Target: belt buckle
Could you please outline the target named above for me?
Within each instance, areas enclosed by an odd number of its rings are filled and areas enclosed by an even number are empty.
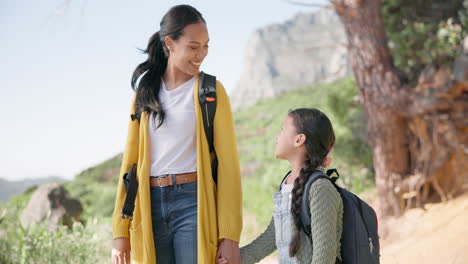
[[[161,179],[167,178],[167,177],[171,175],[172,174],[163,174],[163,176],[161,177],[157,177],[157,180],[159,187],[165,187],[170,185],[162,186],[161,181]]]
[[[158,186],[161,187],[162,187],[161,184],[161,177],[158,177],[157,180]]]

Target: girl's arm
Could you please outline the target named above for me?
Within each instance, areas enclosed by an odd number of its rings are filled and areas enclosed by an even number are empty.
[[[258,263],[258,262],[276,250],[275,234],[275,230],[274,221],[272,217],[269,225],[263,233],[257,238],[249,244],[241,248],[242,264]]]
[[[339,242],[340,238],[337,233],[337,222],[343,219],[338,219],[339,211],[342,210],[342,201],[338,192],[328,179],[318,179],[311,187],[309,191],[309,197],[311,217],[311,233],[313,244],[313,249],[312,264],[331,264],[335,263],[338,252]]]

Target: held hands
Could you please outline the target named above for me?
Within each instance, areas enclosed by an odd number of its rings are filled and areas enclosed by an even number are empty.
[[[112,263],[115,264],[130,264],[130,251],[131,251],[129,238],[124,237],[120,237],[113,240],[112,253]]]
[[[220,257],[216,259],[216,264],[228,264],[227,259],[223,257],[220,256]]]
[[[220,243],[218,249],[218,251],[216,257],[216,263],[219,264],[240,264],[241,262],[240,251],[238,242],[231,240],[227,239],[223,239]]]

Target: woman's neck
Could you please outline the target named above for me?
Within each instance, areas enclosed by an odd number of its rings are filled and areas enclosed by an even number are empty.
[[[175,89],[181,85],[185,83],[190,80],[194,76],[185,73],[177,69],[173,64],[169,62],[166,70],[163,76],[163,80],[167,90],[169,91]]]

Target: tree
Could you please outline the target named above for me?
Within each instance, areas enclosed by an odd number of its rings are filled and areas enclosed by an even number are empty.
[[[380,212],[381,216],[400,215],[407,204],[413,197],[419,202],[425,202],[437,195],[442,201],[458,192],[462,180],[467,177],[466,157],[468,122],[466,118],[468,110],[467,103],[468,81],[466,76],[462,79],[454,79],[448,64],[453,64],[453,57],[447,56],[440,62],[435,60],[438,56],[427,61],[419,61],[401,69],[396,66],[389,46],[382,14],[382,0],[330,0],[345,28],[347,37],[349,58],[359,90],[359,97],[367,112],[368,133],[373,152],[377,191],[380,204]],[[422,8],[443,7],[464,2],[456,1],[424,1]],[[440,21],[453,14],[451,8],[446,14],[435,13],[439,18],[423,13],[432,21]],[[399,0],[386,0],[400,7],[403,2]],[[399,66],[405,66],[404,61],[399,57]],[[422,16],[415,15],[414,22]],[[395,11],[390,4],[388,11]],[[421,0],[412,3],[421,5]],[[409,50],[410,55],[418,50]]]

